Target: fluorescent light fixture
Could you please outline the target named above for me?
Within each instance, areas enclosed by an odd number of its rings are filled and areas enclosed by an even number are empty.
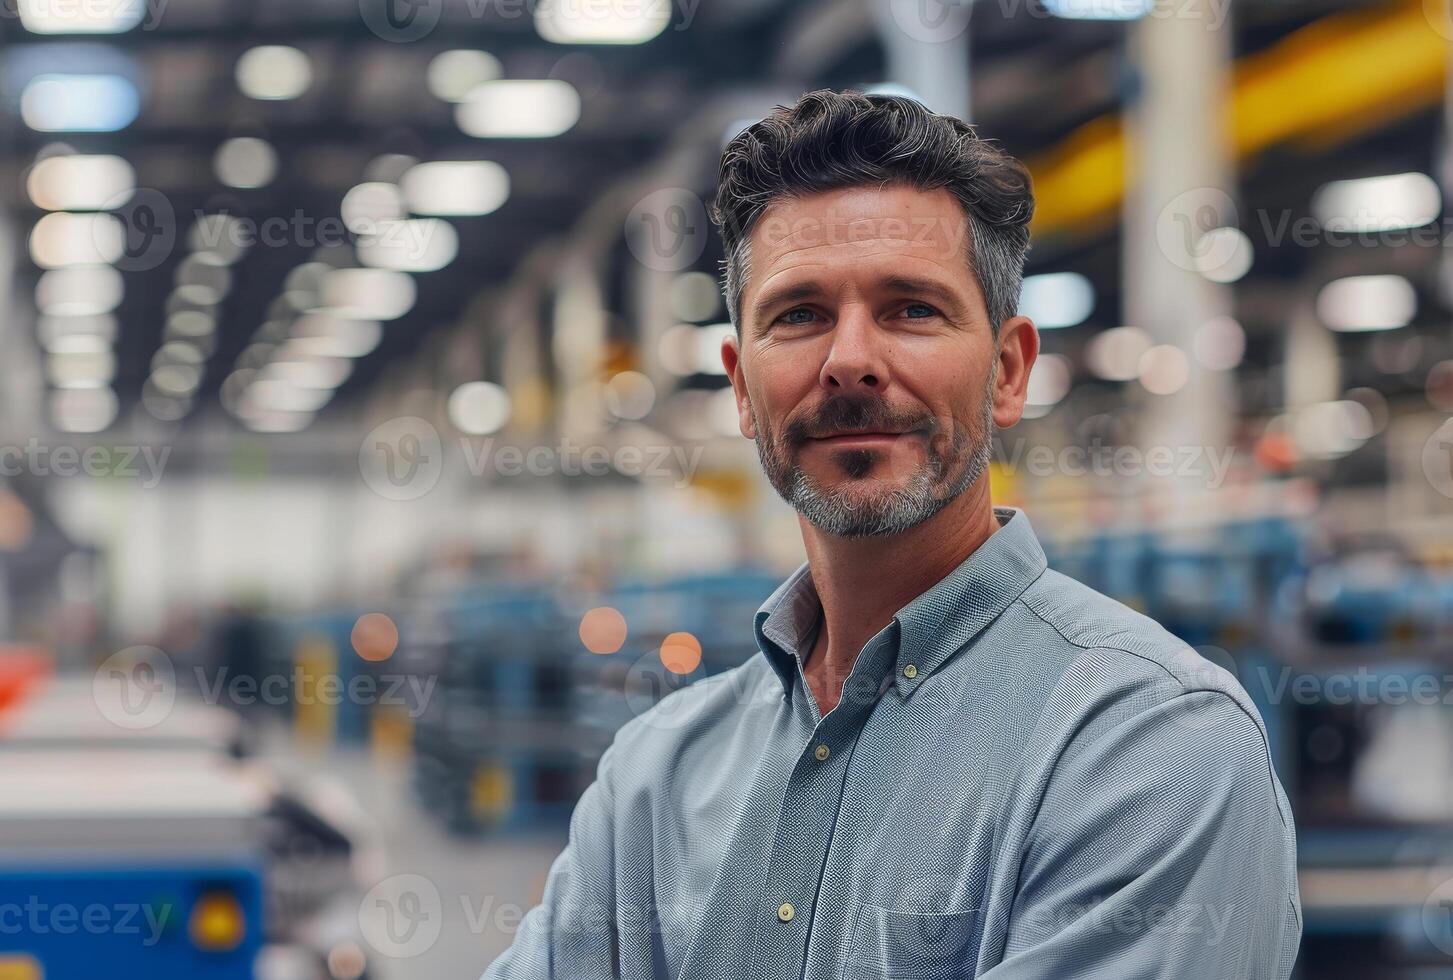
[[[704,374],[725,375],[726,371],[721,356],[721,346],[724,339],[735,332],[729,321],[695,328],[696,371]]]
[[[431,60],[427,70],[427,84],[431,93],[441,100],[452,102],[459,102],[477,85],[500,78],[503,73],[501,64],[495,56],[484,51],[465,49],[456,49],[442,52]]]
[[[1312,197],[1311,209],[1318,222],[1327,230],[1341,232],[1375,232],[1419,227],[1436,219],[1442,211],[1441,195],[1437,183],[1429,176],[1418,171],[1400,174],[1334,181],[1322,186]]]
[[[272,182],[278,170],[278,156],[272,145],[265,140],[254,137],[236,137],[225,141],[218,149],[213,158],[214,171],[224,185],[242,189],[259,188]]]
[[[1095,300],[1093,286],[1085,276],[1072,272],[1057,272],[1026,277],[1023,281],[1019,302],[1019,313],[1033,320],[1038,329],[1056,329],[1074,326],[1088,318],[1093,309]]]
[[[1044,0],[1044,7],[1051,15],[1065,19],[1127,21],[1143,18],[1154,9],[1155,0]]]
[[[510,395],[499,385],[484,381],[474,381],[460,385],[451,392],[447,402],[447,413],[452,425],[461,432],[474,435],[486,435],[498,431],[508,422],[512,411]]]
[[[298,48],[280,45],[263,45],[248,49],[239,59],[236,66],[236,79],[240,90],[249,97],[257,100],[278,101],[296,99],[306,92],[312,83],[313,75],[310,58]]]
[[[108,385],[115,379],[115,355],[109,347],[89,351],[51,352],[46,359],[46,373],[51,384],[58,388],[96,388]]]
[[[51,392],[50,407],[52,420],[57,429],[68,432],[98,432],[107,428],[116,418],[118,407],[116,395],[109,387],[93,388],[62,389]]]
[[[581,105],[579,94],[569,83],[559,79],[507,80],[501,79],[484,83],[472,89],[456,108],[456,123],[466,135],[481,138],[546,138],[560,135],[574,126],[580,117]]]
[[[403,316],[412,309],[417,298],[417,288],[412,277],[406,273],[378,268],[334,269],[327,274],[322,283],[322,305],[326,311],[344,319],[391,320]]]
[[[1189,359],[1182,349],[1173,345],[1162,344],[1153,346],[1143,353],[1138,363],[1138,375],[1141,385],[1153,395],[1170,395],[1182,389],[1189,379]]]
[[[110,0],[106,2],[80,2],[75,0],[18,0],[18,11],[22,25],[27,31],[37,34],[109,34],[122,33],[136,27],[143,19],[148,6],[141,0]]]
[[[1071,378],[1070,363],[1064,356],[1052,354],[1042,355],[1036,360],[1028,380],[1026,395],[1026,403],[1033,406],[1050,407],[1060,402],[1069,391]]]
[[[356,250],[359,261],[365,266],[408,272],[426,272],[438,270],[448,265],[458,255],[458,234],[449,222],[439,218],[414,218],[400,221],[381,222],[373,235],[358,239]]]
[[[286,351],[331,357],[350,358],[363,357],[375,350],[382,339],[382,326],[378,321],[344,318],[321,312],[305,315],[294,324],[292,337],[286,344]]]
[[[1087,365],[1096,376],[1109,381],[1128,381],[1138,377],[1141,359],[1153,344],[1148,334],[1138,327],[1123,326],[1105,330],[1093,337],[1087,345],[1085,354]]]
[[[1244,356],[1246,345],[1246,337],[1243,327],[1234,319],[1226,314],[1212,318],[1197,328],[1193,336],[1192,351],[1196,361],[1202,366],[1211,370],[1231,370],[1240,364]]]
[[[75,155],[67,154],[48,157],[37,162],[29,172],[26,185],[29,197],[37,208],[54,211],[91,211],[119,208],[131,199],[136,189],[135,171],[124,158],[110,155]]]
[[[244,399],[254,407],[263,411],[302,412],[315,412],[327,404],[334,392],[332,388],[320,387],[307,388],[296,386],[285,381],[273,378],[259,377],[247,389]]]
[[[403,176],[400,185],[408,210],[417,215],[443,215],[474,216],[488,214],[498,209],[508,199],[510,186],[508,174],[500,164],[492,161],[440,161],[417,164]]]
[[[202,379],[203,369],[200,365],[177,363],[168,363],[154,367],[148,382],[158,391],[165,395],[176,397],[188,396],[195,392]]]
[[[541,38],[555,44],[640,44],[659,36],[669,24],[673,5],[669,0],[552,0],[540,0],[535,9],[535,27]]]
[[[402,192],[396,184],[380,181],[370,181],[354,186],[345,194],[341,204],[340,213],[345,226],[355,234],[366,235],[375,233],[379,222],[403,219],[406,215]]]
[[[346,357],[314,356],[301,356],[296,353],[295,342],[289,342],[281,352],[278,359],[268,364],[260,373],[261,378],[279,380],[300,388],[317,388],[334,389],[340,386],[353,372],[353,361]]]
[[[32,230],[29,240],[29,250],[32,261],[41,268],[50,269],[77,265],[114,264],[124,255],[126,240],[125,228],[117,218],[107,213],[84,213],[52,212],[40,218]]]
[[[1321,288],[1316,300],[1316,311],[1320,320],[1332,330],[1348,332],[1377,331],[1401,328],[1410,323],[1416,312],[1416,292],[1408,280],[1398,275],[1360,275],[1333,280]]]
[[[51,270],[41,275],[36,287],[36,306],[40,313],[51,316],[87,316],[110,313],[120,304],[124,291],[123,276],[115,269],[106,265],[72,266]]]
[[[111,74],[41,74],[31,79],[21,93],[21,116],[27,127],[40,132],[108,132],[123,129],[137,117],[140,109],[140,97],[134,84],[123,76]]]
[[[114,316],[106,314],[86,316],[41,316],[37,324],[37,331],[42,346],[49,350],[57,350],[70,345],[77,340],[85,341],[92,340],[106,346],[113,343],[117,334],[117,322]]]
[[[1253,246],[1248,236],[1237,227],[1223,226],[1208,231],[1197,239],[1193,260],[1198,271],[1206,278],[1214,282],[1229,283],[1239,280],[1250,270],[1253,259]]]

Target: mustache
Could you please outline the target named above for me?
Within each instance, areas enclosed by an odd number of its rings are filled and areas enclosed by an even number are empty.
[[[895,409],[881,398],[871,397],[834,396],[821,404],[808,415],[789,422],[784,428],[783,434],[788,443],[799,446],[814,438],[821,438],[852,431],[921,432],[931,439],[940,425],[934,416],[925,412]]]

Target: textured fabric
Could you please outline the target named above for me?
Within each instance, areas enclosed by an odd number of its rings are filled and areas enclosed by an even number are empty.
[[[1292,816],[1272,767],[1263,724],[1237,681],[1145,617],[1047,568],[1026,515],[1001,509],[1001,528],[953,573],[907,606],[860,652],[838,708],[821,718],[800,670],[820,609],[806,565],[785,581],[756,615],[760,657],[676,693],[621,728],[573,817],[569,844],[552,868],[541,905],[527,915],[511,948],[484,974],[490,980],[629,978],[790,978],[794,980],[1161,978],[1252,980],[1289,977],[1301,933]]]

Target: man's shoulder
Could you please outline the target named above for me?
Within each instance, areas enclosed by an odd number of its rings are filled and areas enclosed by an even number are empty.
[[[1020,596],[1021,605],[1062,645],[1067,668],[1102,676],[1107,681],[1131,682],[1143,689],[1157,689],[1167,696],[1198,691],[1216,691],[1244,699],[1245,693],[1235,676],[1222,665],[1214,662],[1148,616],[1059,572],[1048,570]]]
[[[1159,753],[1175,757],[1189,770],[1205,772],[1240,764],[1246,772],[1261,772],[1275,788],[1270,792],[1285,823],[1291,815],[1274,775],[1265,724],[1253,702],[1233,672],[1211,660],[1147,616],[1060,573],[1048,571],[1020,597],[1024,610],[1062,643],[1061,670],[1046,681],[1046,700],[1036,728],[1043,761],[1054,769],[1080,757],[1110,758],[1122,751],[1133,756],[1136,744],[1150,738]]]

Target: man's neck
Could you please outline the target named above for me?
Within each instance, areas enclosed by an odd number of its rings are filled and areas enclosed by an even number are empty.
[[[823,622],[804,670],[822,715],[826,715],[839,701],[843,684],[863,646],[909,602],[934,586],[966,560],[999,526],[989,497],[988,478],[984,476],[929,520],[899,535],[851,539],[828,535],[800,518],[813,584],[822,606]]]

